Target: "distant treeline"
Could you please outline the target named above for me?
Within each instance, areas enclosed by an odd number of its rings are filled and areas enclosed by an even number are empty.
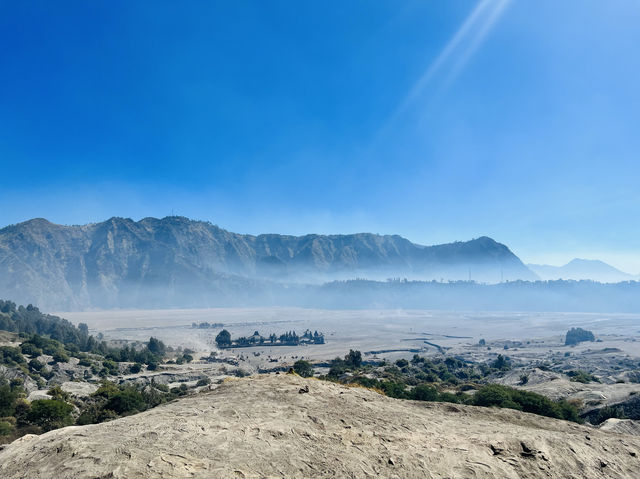
[[[198,323],[194,322],[193,321],[192,326],[193,329],[198,329],[221,328],[225,325],[222,323],[214,323],[202,322]]]
[[[179,307],[240,307],[285,306],[332,309],[391,309],[396,308],[415,309],[525,311],[640,313],[640,282],[601,283],[590,281],[557,280],[553,281],[511,281],[495,284],[485,284],[472,281],[418,281],[404,280],[377,281],[362,279],[339,281],[322,284],[282,284],[271,281],[251,280],[235,277],[224,277],[217,289],[204,289],[187,279],[175,285],[170,295],[163,289],[145,289],[140,285],[132,284],[125,288],[115,304],[104,307],[164,308]],[[60,328],[56,328],[49,334],[63,334]],[[130,298],[125,293],[130,290],[138,292]]]
[[[42,350],[51,351],[47,354],[59,353],[63,358],[65,354],[64,349],[73,353],[82,352],[97,354],[101,355],[114,362],[134,362],[148,365],[153,369],[161,362],[166,352],[166,346],[156,338],[151,337],[149,341],[145,346],[137,348],[126,346],[119,348],[109,347],[105,341],[99,341],[93,336],[88,334],[88,326],[82,322],[77,327],[67,320],[51,315],[40,312],[38,308],[32,305],[24,306],[18,306],[12,301],[0,300],[0,330],[17,333],[24,338],[23,348],[35,348],[26,354],[42,354]]]
[[[471,309],[480,310],[559,311],[582,312],[640,312],[640,282],[634,281],[615,283],[601,283],[590,281],[557,280],[553,281],[512,281],[495,284],[484,284],[468,281],[437,282],[433,281],[389,281],[349,280],[328,283],[318,287],[318,294],[314,293],[313,298],[308,300],[316,307],[333,308],[361,308],[365,307],[388,308],[444,309],[449,310]]]
[[[527,311],[640,313],[640,282],[634,281],[607,284],[590,281],[559,280],[553,281],[512,281],[495,284],[485,284],[472,281],[414,281],[408,280],[378,281],[358,279],[319,284],[283,284],[254,280],[250,282],[221,282],[221,289],[202,291],[188,283],[182,285],[183,293],[165,294],[140,291],[134,302],[124,297],[117,307],[161,308],[166,307],[243,307],[284,306],[331,309],[393,309],[398,308],[413,309]]]
[[[38,308],[32,305],[24,306],[17,306],[14,302],[10,301],[0,300],[0,329],[11,332],[20,333],[44,335],[62,343],[66,344],[70,343],[82,348],[86,346],[89,337],[87,324],[80,323],[78,328],[67,320],[51,315],[41,313]]]

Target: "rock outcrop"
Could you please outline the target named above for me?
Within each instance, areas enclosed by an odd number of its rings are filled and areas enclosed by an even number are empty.
[[[266,375],[226,381],[213,391],[193,396],[132,416],[97,425],[66,428],[16,441],[0,452],[0,478],[124,478],[299,477],[496,478],[640,478],[640,438],[519,412],[450,404],[395,400],[361,388],[349,388],[332,383],[300,378],[294,375]]]

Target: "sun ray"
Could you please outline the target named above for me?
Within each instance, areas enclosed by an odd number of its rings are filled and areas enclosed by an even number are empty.
[[[429,65],[425,71],[410,89],[387,123],[387,127],[392,123],[424,95],[426,89],[437,81],[439,77],[444,76],[439,83],[445,86],[452,82],[462,71],[473,55],[477,51],[503,14],[511,0],[481,0],[471,12],[437,57]]]

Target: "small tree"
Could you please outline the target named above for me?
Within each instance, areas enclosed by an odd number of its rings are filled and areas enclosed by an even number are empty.
[[[22,354],[34,356],[38,356],[42,354],[42,350],[36,346],[32,343],[28,342],[25,342],[21,344],[21,348]]]
[[[111,397],[105,407],[105,409],[109,409],[119,414],[135,411],[143,411],[146,407],[143,396],[134,388],[130,387],[118,392]]]
[[[581,342],[590,341],[595,341],[595,337],[593,332],[579,328],[571,328],[567,333],[565,339],[565,345],[573,345],[577,344]]]
[[[89,334],[89,329],[87,324],[85,323],[79,323],[78,325],[78,329],[83,336],[87,337]]]
[[[303,377],[312,377],[314,374],[314,370],[312,365],[310,362],[303,360],[299,360],[295,362],[293,367],[295,372],[299,375]]]
[[[506,370],[510,369],[510,366],[508,358],[507,358],[502,355],[498,355],[497,359],[491,364],[492,367],[496,369],[502,370]]]
[[[197,381],[196,385],[197,387],[209,385],[211,382],[210,378],[206,377],[202,377]]]
[[[0,417],[8,416],[12,416],[14,414],[17,400],[19,396],[19,391],[17,388],[13,388],[6,379],[0,377]]]
[[[41,427],[45,431],[55,429],[69,425],[72,423],[71,413],[73,408],[70,404],[58,399],[44,400],[36,400],[32,401],[30,410],[27,416],[29,422]]]
[[[362,364],[362,355],[360,351],[355,351],[351,349],[347,355],[345,357],[345,363],[349,366],[355,368],[359,368]]]
[[[411,398],[415,400],[424,401],[436,401],[438,398],[438,393],[436,389],[432,386],[424,384],[415,387],[411,392]]]
[[[231,344],[231,336],[229,332],[225,329],[224,329],[216,336],[215,340],[218,346],[218,347],[222,348],[229,347]]]
[[[150,352],[156,355],[160,356],[164,356],[166,352],[166,347],[164,343],[158,339],[151,336],[149,342],[147,346]]]
[[[13,434],[15,431],[15,418],[11,417],[7,417],[3,418],[0,418],[0,436],[7,436]]]
[[[35,358],[30,360],[28,364],[30,369],[33,371],[41,371],[45,365],[42,363]]]
[[[64,363],[69,361],[69,357],[62,351],[60,350],[55,353],[54,353],[52,358],[54,362],[60,363]]]

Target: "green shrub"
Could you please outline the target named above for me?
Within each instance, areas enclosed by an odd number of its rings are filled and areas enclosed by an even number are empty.
[[[476,392],[473,398],[473,404],[479,406],[484,406],[486,407],[495,406],[503,408],[520,409],[522,408],[511,399],[511,391],[507,387],[491,384],[493,385],[486,385]]]
[[[134,374],[136,374],[140,372],[142,368],[142,365],[139,363],[135,363],[129,367],[129,373]]]
[[[293,367],[295,372],[299,375],[303,377],[312,377],[314,374],[314,370],[312,364],[309,362],[301,359],[295,362]]]
[[[395,362],[395,363],[397,367],[402,368],[406,367],[410,364],[409,363],[406,359],[400,359]]]
[[[438,393],[436,389],[432,386],[424,384],[415,387],[411,392],[411,399],[423,401],[434,401],[438,400]]]
[[[400,399],[405,399],[410,398],[406,391],[406,387],[403,383],[391,381],[383,381],[381,384],[383,390],[387,396]]]
[[[527,391],[518,390],[505,386],[495,384],[491,384],[482,387],[473,397],[472,404],[479,406],[494,406],[515,409],[544,416],[568,420],[576,422],[580,422],[577,408],[573,405],[565,401],[559,401],[555,402],[546,397],[539,394]]]
[[[108,399],[112,398],[112,397],[120,392],[120,390],[117,385],[112,382],[108,381],[103,381],[100,386],[91,396],[98,397],[102,397]]]
[[[359,368],[362,364],[362,355],[360,351],[356,350],[350,350],[348,354],[346,355],[344,360],[347,365],[352,368]]]
[[[8,383],[4,378],[0,378],[0,417],[11,416],[15,413],[16,404],[21,390],[18,388]]]
[[[69,361],[69,356],[62,351],[58,349],[53,355],[53,361],[57,362],[58,363],[65,363]]]
[[[103,367],[107,370],[107,374],[110,375],[114,376],[118,374],[119,372],[119,368],[117,363],[111,360],[106,360],[102,362]]]
[[[137,390],[135,388],[129,387],[112,395],[105,406],[105,408],[113,411],[119,414],[122,414],[146,409],[146,405],[142,394]]]
[[[456,394],[455,394],[448,392],[441,392],[438,397],[438,401],[444,402],[457,403],[462,402],[461,397]]]
[[[595,424],[599,424],[611,418],[621,419],[625,419],[626,417],[622,408],[618,407],[606,406],[608,407],[601,408],[598,412],[598,414],[595,420]]]
[[[34,345],[34,344],[29,342],[25,342],[21,344],[21,349],[22,353],[27,355],[34,356],[38,356],[42,354],[42,350]]]
[[[16,366],[20,364],[25,364],[26,362],[23,356],[20,348],[7,346],[0,346],[0,364],[4,364],[10,366]]]
[[[15,426],[11,422],[4,420],[8,418],[0,418],[0,436],[7,436],[13,434],[15,431]]]
[[[34,358],[30,360],[28,364],[30,369],[33,371],[38,371],[38,372],[42,370],[44,366],[44,364]]]
[[[54,398],[57,399],[67,400],[70,396],[68,392],[62,390],[62,389],[60,385],[55,385],[49,389],[47,393]]]
[[[95,405],[93,405],[86,408],[80,415],[76,420],[76,424],[79,425],[95,424],[114,419],[118,417],[117,413],[111,410],[101,408]]]
[[[72,424],[71,413],[73,408],[70,404],[58,399],[44,399],[32,401],[30,410],[27,416],[29,422],[42,428],[44,432],[54,429],[66,426]]]
[[[502,371],[506,371],[510,369],[511,369],[511,367],[510,362],[508,358],[502,355],[498,355],[497,359],[491,364],[491,367]]]
[[[574,382],[578,382],[586,384],[592,382],[601,382],[598,378],[584,371],[580,370],[574,370],[572,371],[568,371],[567,374],[571,379],[570,380]]]
[[[204,378],[200,378],[196,384],[196,388],[197,387],[205,386],[211,383],[211,380],[207,377],[202,377]]]

